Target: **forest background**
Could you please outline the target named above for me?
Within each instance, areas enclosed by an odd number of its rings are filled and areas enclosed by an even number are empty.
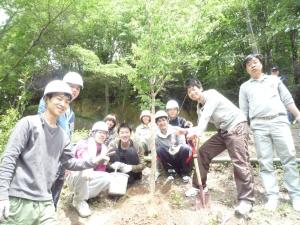
[[[115,112],[119,121],[126,121],[135,127],[139,122],[140,110],[148,108],[154,103],[156,109],[163,108],[168,99],[176,99],[182,107],[182,115],[195,122],[195,105],[187,98],[183,85],[185,79],[191,76],[199,78],[205,89],[215,88],[237,104],[239,86],[249,78],[242,66],[243,57],[251,53],[259,53],[263,55],[264,69],[268,75],[273,64],[279,66],[281,74],[288,78],[288,87],[300,107],[299,83],[300,79],[299,39],[300,21],[300,0],[244,0],[96,0],[1,0],[0,5],[0,153],[2,152],[11,129],[19,118],[25,115],[36,113],[39,100],[48,81],[56,78],[61,79],[67,71],[76,71],[83,75],[84,87],[79,98],[71,105],[76,113],[76,129],[89,129],[92,123],[103,118],[108,113]]]

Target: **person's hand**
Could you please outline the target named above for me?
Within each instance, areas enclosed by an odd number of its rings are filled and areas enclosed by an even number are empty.
[[[185,127],[189,127],[189,128],[193,127],[193,123],[190,121],[186,121],[184,125]]]
[[[124,166],[125,164],[118,161],[113,163],[109,166],[113,169],[116,170],[120,169],[121,170]]]
[[[175,130],[176,135],[185,135],[187,133],[187,129],[179,127],[175,127],[176,131]]]
[[[86,179],[88,181],[92,180],[92,170],[88,169],[86,171],[85,169],[82,173],[82,177]]]
[[[132,171],[132,165],[124,164],[124,166],[120,169],[122,173],[130,173],[128,172]]]
[[[3,221],[3,220],[8,218],[9,214],[10,206],[8,198],[7,200],[0,200],[0,222]]]

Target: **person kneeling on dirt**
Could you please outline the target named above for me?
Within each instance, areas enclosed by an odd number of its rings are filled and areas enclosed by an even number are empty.
[[[104,142],[108,135],[108,127],[105,122],[99,121],[94,124],[91,131],[91,136],[87,139],[79,141],[74,148],[76,158],[86,159],[87,158],[94,157],[98,155],[102,155],[108,160],[100,164],[93,168],[82,171],[72,171],[67,175],[66,182],[72,192],[74,193],[72,203],[73,206],[77,211],[81,217],[87,217],[91,215],[91,211],[87,202],[88,199],[93,198],[99,195],[99,193],[108,190],[109,185],[110,181],[110,173],[105,172],[106,168],[106,164],[109,160],[108,154],[108,150]]]
[[[144,158],[149,161],[151,160],[151,156],[150,153],[151,153],[149,145],[149,141],[151,134],[151,129],[150,125],[151,119],[151,115],[149,110],[143,110],[140,116],[141,124],[136,128],[135,137],[136,140],[139,141],[143,148],[143,151],[145,156]]]
[[[207,175],[211,161],[215,157],[226,149],[227,149],[233,165],[235,182],[236,184],[239,204],[235,209],[235,213],[242,215],[248,214],[252,210],[252,206],[254,202],[254,188],[253,177],[251,173],[251,167],[249,159],[248,147],[249,131],[247,120],[242,111],[220,93],[213,89],[204,91],[202,85],[199,80],[192,78],[185,81],[185,86],[187,93],[191,100],[198,102],[197,108],[198,120],[198,126],[188,129],[182,129],[182,133],[186,134],[188,139],[192,139],[194,137],[201,137],[206,129],[208,123],[211,122],[218,128],[218,132],[203,144],[198,151],[199,171],[200,169],[202,183],[204,188],[206,187]],[[196,187],[198,183],[195,178],[192,182]]]
[[[169,124],[170,124],[173,126],[177,126],[183,128],[189,128],[193,126],[192,122],[188,121],[184,118],[178,115],[179,113],[179,106],[177,102],[178,101],[173,100],[169,100],[166,105],[166,111],[168,115],[169,120]]]
[[[60,163],[67,169],[72,170],[82,170],[94,167],[103,161],[102,155],[84,160],[74,158],[71,150],[70,139],[63,129],[58,125],[57,120],[59,116],[65,113],[69,106],[72,97],[72,93],[69,84],[59,80],[55,80],[48,83],[44,92],[44,99],[46,103],[46,108],[45,112],[39,115],[34,115],[23,117],[16,125],[11,134],[1,161],[0,168],[0,221],[1,225],[23,224],[30,225],[36,224],[43,225],[53,225],[58,224],[57,216],[55,210],[52,197],[51,188],[56,178]]]
[[[119,140],[112,142],[109,146],[109,152],[115,152],[110,159],[110,168],[115,171],[119,171],[125,173],[129,175],[128,184],[132,184],[136,180],[142,179],[142,171],[144,168],[143,150],[137,141],[131,139],[132,130],[126,123],[122,123],[118,129],[118,134]]]
[[[181,175],[183,182],[188,182],[190,179],[189,175],[190,171],[189,159],[192,153],[191,148],[186,144],[184,135],[176,135],[176,129],[168,123],[168,114],[164,111],[161,110],[155,113],[155,121],[158,127],[158,129],[155,142],[156,146],[157,155],[164,168],[168,174],[167,180],[174,180],[174,176],[177,174]]]

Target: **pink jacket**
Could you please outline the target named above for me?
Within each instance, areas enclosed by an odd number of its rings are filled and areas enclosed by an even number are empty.
[[[75,157],[78,158],[83,159],[87,159],[93,157],[95,157],[97,154],[97,148],[100,144],[97,144],[92,136],[90,138],[83,140],[80,141],[76,144],[75,149]],[[93,169],[96,171],[105,171],[106,169],[106,165],[102,164],[100,164]],[[106,154],[108,150],[105,144],[101,144],[101,149],[101,150],[99,154],[107,155]]]

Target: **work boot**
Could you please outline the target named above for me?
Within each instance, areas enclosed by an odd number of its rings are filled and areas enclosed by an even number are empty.
[[[74,199],[73,198],[72,204],[73,206],[77,211],[81,218],[82,217],[87,217],[91,215],[91,211],[87,202],[83,200],[79,201],[77,201]]]
[[[250,213],[252,209],[252,202],[245,200],[241,200],[239,203],[239,205],[235,207],[235,212],[237,215],[241,215],[242,216],[246,215]]]

